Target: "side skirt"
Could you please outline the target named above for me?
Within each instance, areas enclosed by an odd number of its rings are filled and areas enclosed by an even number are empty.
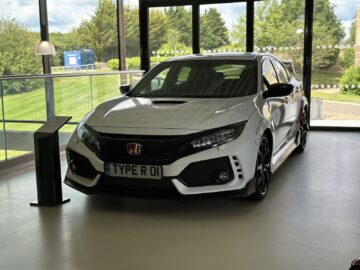
[[[295,138],[292,138],[284,147],[273,156],[272,161],[271,172],[274,173],[288,157],[295,149],[297,146]]]

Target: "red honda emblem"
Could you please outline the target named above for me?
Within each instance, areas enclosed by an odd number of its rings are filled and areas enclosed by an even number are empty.
[[[127,151],[129,155],[140,155],[140,154],[142,150],[142,146],[140,144],[134,143],[128,143],[127,146]]]

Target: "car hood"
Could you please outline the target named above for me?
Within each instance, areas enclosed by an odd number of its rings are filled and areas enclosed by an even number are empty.
[[[195,99],[179,98],[135,98],[125,96],[111,100],[100,105],[96,109],[88,118],[85,123],[99,131],[109,132],[120,128],[122,132],[127,129],[129,130],[146,129],[161,130],[165,129],[182,130],[182,133],[192,133],[184,131],[197,131],[215,128],[228,125],[249,119],[250,115],[255,109],[253,101],[254,96],[234,98],[199,98]]]

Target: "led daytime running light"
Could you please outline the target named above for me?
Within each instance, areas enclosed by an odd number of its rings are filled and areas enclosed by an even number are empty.
[[[222,130],[210,135],[202,137],[198,139],[194,140],[190,143],[192,147],[196,149],[210,147],[215,147],[217,146],[233,140],[239,136],[243,128],[243,126],[241,126],[237,128],[231,128]]]
[[[87,145],[88,145],[98,150],[100,149],[100,144],[93,134],[91,134],[89,130],[86,129],[84,120],[82,120],[79,125],[77,129],[77,134],[81,141]]]

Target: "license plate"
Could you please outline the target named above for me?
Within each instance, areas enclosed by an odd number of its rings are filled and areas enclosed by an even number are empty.
[[[160,166],[146,165],[128,164],[114,163],[110,163],[105,165],[105,173],[110,176],[117,177],[133,178],[154,179],[161,179],[162,177],[162,167]]]

